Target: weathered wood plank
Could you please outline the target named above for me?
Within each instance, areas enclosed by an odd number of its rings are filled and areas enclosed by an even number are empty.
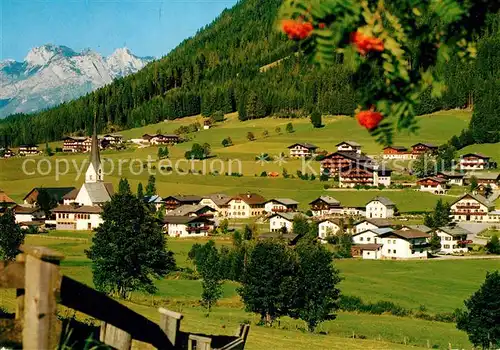
[[[21,245],[20,250],[27,255],[37,258],[44,261],[60,261],[64,259],[64,255],[61,253],[51,249],[44,247],[25,245]]]
[[[115,349],[120,350],[130,350],[132,343],[132,338],[130,334],[110,324],[105,325],[106,328],[103,342],[107,345],[111,346]]]
[[[200,350],[211,350],[211,343],[212,339],[211,338],[198,335],[191,334],[189,337],[188,350],[195,350],[193,349]]]
[[[60,296],[60,303],[63,305],[81,312],[112,325],[131,335],[132,339],[151,344],[159,349],[174,349],[174,347],[162,329],[155,323],[105,295],[85,285],[66,276],[62,277]]]
[[[183,316],[182,314],[163,308],[159,308],[160,316],[160,328],[163,330],[174,347],[179,345],[178,337],[180,334],[180,327]]]
[[[16,261],[14,262],[0,261],[0,288],[24,288],[25,281],[25,263]]]

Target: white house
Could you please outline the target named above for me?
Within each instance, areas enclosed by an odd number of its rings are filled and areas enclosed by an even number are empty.
[[[365,214],[367,218],[389,218],[393,217],[396,211],[396,206],[394,202],[387,198],[378,196],[369,201],[366,205],[366,212]]]
[[[420,191],[425,192],[429,192],[435,194],[446,194],[448,191],[449,186],[448,185],[448,180],[444,178],[438,177],[429,177],[418,180],[416,184],[420,186]]]
[[[298,202],[294,200],[287,198],[276,198],[266,202],[264,206],[264,210],[269,214],[277,212],[296,212],[298,209]]]
[[[57,230],[91,230],[100,226],[104,222],[101,216],[102,208],[98,206],[81,206],[74,204],[69,205],[60,205],[51,211],[55,215],[56,227]]]
[[[330,235],[337,235],[343,228],[343,224],[340,219],[324,219],[318,223],[318,234],[319,238],[323,240],[325,239]]]
[[[248,218],[263,215],[264,211],[264,204],[266,203],[266,199],[258,194],[252,193],[245,194],[241,194],[232,198],[228,203],[228,218]]]
[[[382,234],[388,233],[393,231],[393,229],[388,227],[386,228],[369,229],[365,231],[354,233],[352,236],[353,244],[359,245],[362,244],[382,244],[382,240],[379,236]]]
[[[270,232],[278,232],[284,229],[289,233],[293,231],[293,221],[296,216],[305,216],[299,212],[277,212],[269,217],[269,224]]]
[[[16,206],[12,208],[12,210],[15,216],[15,223],[29,222],[42,219],[45,215],[38,207],[31,207],[33,206],[28,207],[17,205]]]
[[[229,209],[228,203],[231,201],[232,197],[225,194],[211,194],[213,195],[203,196],[199,203],[201,205],[208,206],[214,209],[219,217],[224,217],[228,216],[228,207]]]
[[[164,223],[164,229],[167,234],[172,237],[197,237],[208,236],[208,233],[214,229],[214,226],[212,221],[205,217],[179,216],[165,216],[163,221]]]
[[[441,243],[441,247],[440,252],[446,254],[456,254],[469,252],[468,251],[467,245],[472,242],[467,239],[467,237],[471,232],[465,229],[458,226],[448,226],[446,227],[441,227],[436,230],[436,234],[440,237]]]
[[[357,244],[352,246],[352,255],[355,256],[359,256],[363,258],[361,259],[368,260],[373,260],[382,259],[382,251],[383,245],[381,244],[370,243],[366,243],[364,244]]]
[[[427,259],[427,251],[430,244],[426,241],[430,238],[429,234],[417,230],[408,230],[404,230],[392,231],[378,235],[381,240],[383,245],[382,250],[382,257],[385,259]]]
[[[497,222],[500,223],[500,211],[495,210],[495,205],[483,196],[475,193],[466,193],[451,205],[451,214],[454,222],[489,222],[493,223]]]
[[[482,170],[490,168],[490,157],[479,153],[469,153],[461,156],[460,163],[460,170]]]
[[[307,158],[312,157],[318,147],[312,144],[306,143],[296,143],[289,146],[288,146],[290,157],[295,158],[302,158],[300,157]]]
[[[446,180],[448,185],[464,186],[464,183],[465,173],[458,172],[452,171],[441,171],[436,174],[437,179],[438,178],[442,178]]]
[[[309,203],[313,216],[334,215],[342,215],[343,211],[343,208],[340,203],[341,202],[330,196],[321,196],[314,200]]]
[[[198,216],[213,217],[216,212],[216,210],[211,207],[205,205],[197,204],[193,205],[191,204],[182,205],[177,208],[166,212],[167,215],[172,216],[192,216],[190,217]]]
[[[355,233],[359,233],[368,230],[384,228],[388,228],[392,226],[392,223],[384,219],[379,219],[374,218],[370,219],[366,219],[359,222],[354,225],[354,231]]]
[[[353,141],[342,141],[336,145],[338,151],[345,152],[357,152],[355,153],[361,154],[361,146],[360,144]]]

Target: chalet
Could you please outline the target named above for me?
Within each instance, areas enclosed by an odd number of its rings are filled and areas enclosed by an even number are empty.
[[[401,230],[417,230],[426,233],[430,234],[433,230],[433,229],[425,225],[421,224],[416,224],[414,225],[406,225],[402,226]]]
[[[368,230],[386,228],[390,228],[393,224],[389,221],[384,219],[370,218],[362,220],[354,225],[354,232],[357,233],[362,232]]]
[[[330,219],[325,219],[318,222],[318,236],[321,240],[325,240],[328,236],[332,235],[336,235],[342,231],[343,229],[344,224],[341,219],[336,219],[328,218]]]
[[[343,209],[340,202],[334,198],[329,196],[321,196],[309,203],[313,216],[334,215],[342,215]]]
[[[90,138],[86,137],[65,137],[63,140],[63,152],[74,153],[83,152],[87,152],[89,151],[91,146],[91,141],[90,143],[88,142]]]
[[[383,159],[404,159],[404,160],[413,158],[413,156],[411,152],[409,152],[407,148],[402,146],[388,146],[383,149]]]
[[[353,141],[343,141],[335,145],[338,151],[343,152],[354,152],[358,154],[361,154],[361,146],[360,144]]]
[[[0,207],[2,207],[14,205],[16,204],[14,200],[7,195],[4,191],[0,189]]]
[[[309,158],[313,156],[315,152],[318,147],[312,144],[306,143],[296,143],[289,146],[288,146],[290,157],[295,158]]]
[[[440,252],[446,254],[456,254],[469,252],[468,251],[467,245],[473,242],[468,239],[468,235],[472,233],[465,229],[458,226],[449,226],[445,227],[441,227],[435,231],[439,237],[441,241],[441,247]]]
[[[101,216],[102,212],[102,208],[100,206],[86,205],[79,205],[75,203],[69,205],[60,205],[51,211],[55,216],[56,230],[91,230],[100,226],[104,222]]]
[[[396,206],[394,202],[387,198],[378,196],[370,200],[366,205],[366,214],[365,214],[367,218],[389,218],[394,216],[396,212]]]
[[[16,206],[12,208],[13,214],[15,215],[15,219],[16,223],[25,222],[29,222],[39,220],[43,218],[44,218],[45,214],[37,207],[28,207],[17,205]]]
[[[163,198],[163,200],[165,204],[165,208],[167,212],[168,212],[177,208],[181,206],[182,205],[192,205],[197,204],[203,199],[199,196],[195,195],[172,195],[174,196],[170,196]]]
[[[448,171],[440,171],[442,172],[437,172],[436,177],[438,178],[442,178],[446,180],[447,180],[447,184],[451,186],[452,185],[463,186],[464,184],[465,173],[460,172]]]
[[[429,192],[435,194],[445,194],[447,193],[449,188],[448,184],[448,180],[445,179],[440,177],[428,177],[417,180],[417,185],[420,186],[420,191],[425,192]]]
[[[156,134],[152,135],[148,134],[143,134],[142,139],[148,142],[152,145],[153,145],[176,144],[180,142],[180,138],[178,135],[172,134],[167,135],[161,134]]]
[[[269,217],[270,231],[273,232],[293,232],[293,221],[296,216],[302,217],[306,217],[302,213],[298,212],[278,212],[273,214]]]
[[[19,146],[19,152],[18,152],[20,156],[30,156],[37,155],[41,153],[37,145],[30,144],[28,145],[23,145]]]
[[[369,229],[361,232],[357,232],[352,235],[353,244],[362,244],[369,243],[367,244],[377,243],[381,244],[382,243],[381,238],[378,237],[382,234],[383,234],[394,231],[393,230],[393,229],[389,227],[384,227],[386,228],[381,228]]]
[[[384,167],[380,168],[376,165],[370,165],[366,164],[360,167],[349,168],[346,170],[341,172],[339,176],[339,187],[344,188],[352,188],[358,186],[369,186],[373,187],[379,186],[383,186],[387,187],[391,185],[391,178],[392,170]]]
[[[325,158],[321,161],[321,165],[320,170],[322,174],[327,174],[331,177],[337,176],[341,171],[345,171],[348,169],[359,168],[364,166],[367,164],[373,164],[373,159],[364,155],[351,151],[336,151],[338,152],[331,153],[325,156]]]
[[[372,229],[368,230],[358,233],[353,234],[353,244],[351,248],[351,252],[353,257],[361,257],[364,259],[382,259],[382,241],[379,235],[392,231],[392,228],[381,228],[379,229]]]
[[[476,193],[466,193],[451,205],[451,214],[454,222],[500,222],[500,211],[495,211],[495,205],[487,199],[481,195]]]
[[[429,247],[428,239],[431,238],[429,234],[416,230],[411,229],[409,230],[400,230],[383,233],[379,235],[379,239],[381,239],[381,244],[383,244],[382,251],[382,257],[386,259],[427,259],[427,251]]]
[[[418,143],[411,146],[412,150],[411,152],[414,156],[418,156],[425,153],[429,153],[433,154],[437,153],[439,147],[429,143]]]
[[[165,216],[163,220],[164,225],[164,229],[167,234],[172,237],[194,237],[207,236],[214,228],[213,222],[206,217],[178,216]]]
[[[460,161],[460,170],[480,170],[489,169],[491,164],[490,157],[482,154],[476,153],[469,153],[461,156]]]
[[[474,177],[479,185],[489,186],[493,189],[499,189],[500,187],[500,173],[498,172],[489,172],[475,173],[469,172],[465,177],[465,184],[468,185],[471,183],[471,179]]]
[[[167,215],[172,216],[192,216],[190,217],[198,216],[213,217],[216,210],[208,206],[197,204],[192,205],[191,203],[187,205],[183,205],[171,211],[167,211]]]
[[[119,145],[123,143],[123,136],[119,134],[107,134],[99,136],[99,139],[103,142],[107,142],[108,144],[115,145]]]
[[[37,202],[39,193],[43,190],[46,191],[53,201],[62,204],[64,196],[74,190],[75,190],[75,187],[36,187],[31,190],[23,199],[24,205],[35,206]]]
[[[298,202],[294,200],[287,198],[278,198],[267,201],[264,205],[264,209],[267,213],[282,212],[296,212],[298,209]]]
[[[11,158],[15,156],[15,154],[11,149],[7,148],[0,148],[0,158],[7,158],[5,159]]]
[[[150,196],[144,196],[144,202],[148,205],[153,207],[157,210],[160,210],[164,204],[164,202],[161,196],[157,195],[152,195]]]
[[[208,206],[212,208],[217,212],[217,216],[226,217],[228,214],[228,208],[229,208],[228,204],[232,197],[225,194],[210,194],[212,195],[205,196],[200,200],[199,204],[202,205]]]
[[[248,218],[263,215],[264,211],[264,206],[266,202],[266,199],[260,195],[255,193],[248,193],[244,194],[241,194],[234,197],[228,202],[228,217],[233,218]]]

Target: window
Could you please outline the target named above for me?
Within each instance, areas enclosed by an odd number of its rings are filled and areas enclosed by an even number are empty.
[[[367,240],[368,242],[372,240],[371,239],[370,237],[367,237]]]
[[[363,241],[365,239],[362,237],[360,237],[360,241]]]
[[[393,244],[396,244],[396,240],[393,240]]]
[[[447,236],[445,238],[446,241],[451,241],[451,237]]]
[[[449,249],[450,247],[450,245],[449,244],[445,244],[443,247],[446,249]]]
[[[396,254],[396,250],[393,250],[393,253]]]

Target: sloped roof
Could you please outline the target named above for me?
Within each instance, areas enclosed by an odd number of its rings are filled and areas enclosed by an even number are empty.
[[[466,174],[461,172],[451,171],[441,171],[437,173],[438,175],[440,174],[447,177],[454,178],[462,178],[466,176]]]
[[[340,205],[340,201],[330,196],[320,196],[320,197],[310,202],[309,204],[311,204],[319,200],[323,201],[328,204],[333,205]]]
[[[428,233],[432,231],[432,228],[429,227],[425,225],[421,224],[416,224],[418,225],[410,225],[404,226],[410,229],[418,230],[423,232]]]
[[[225,205],[233,198],[230,196],[225,194],[219,193],[215,194],[211,194],[206,196],[201,197],[204,199],[210,199],[218,206]]]
[[[303,147],[309,149],[313,150],[319,148],[313,144],[307,143],[295,143],[287,147],[290,148],[292,148],[298,145]]]
[[[411,146],[412,148],[417,146],[420,145],[427,146],[425,147],[432,148],[437,148],[439,147],[435,145],[430,143],[426,143],[420,142],[422,143],[417,143]]]
[[[0,190],[0,203],[15,203],[15,201],[11,198],[4,192]]]
[[[395,203],[391,201],[391,200],[386,197],[378,196],[376,196],[367,203],[368,204],[374,201],[378,201],[384,205],[388,207],[393,206],[395,206]]]
[[[258,194],[254,193],[249,193],[245,194],[240,194],[232,198],[234,199],[238,199],[243,201],[249,205],[262,204],[266,203],[266,199],[262,196]]]
[[[409,230],[400,230],[388,232],[380,235],[381,237],[386,236],[393,234],[400,237],[405,239],[422,238],[428,238],[431,236],[430,235],[424,232],[417,230],[411,229]]]
[[[354,151],[337,151],[329,154],[324,158],[329,158],[335,155],[339,155],[350,160],[358,162],[371,162],[374,160],[373,159],[365,155],[360,154]]]
[[[92,203],[104,203],[110,201],[111,197],[108,191],[108,187],[102,182],[98,182],[94,183],[84,183],[82,187],[86,189],[90,199]]]
[[[353,141],[343,141],[335,145],[337,147],[343,144],[347,144],[353,147],[360,147],[362,146],[358,143]]]
[[[486,198],[483,196],[479,194],[470,193],[466,193],[457,199],[452,205],[467,197],[470,197],[489,208],[491,208],[495,206],[495,205]]]
[[[394,149],[400,151],[407,151],[407,147],[401,146],[388,146],[384,148],[384,150],[389,149]]]
[[[19,205],[14,206],[12,209],[15,214],[31,214],[41,210],[37,207],[27,207]]]
[[[71,205],[60,205],[53,209],[52,208],[52,212],[58,213],[56,212],[75,213],[88,213],[93,214],[91,213],[98,214],[103,212],[102,208],[98,206],[81,206],[73,205],[69,204]]]
[[[286,198],[275,198],[270,200],[269,200],[265,203],[276,202],[277,202],[284,205],[294,205],[299,204],[298,202],[292,199]]]
[[[75,187],[35,187],[22,199],[24,200],[28,197],[35,191],[45,190],[51,197],[58,201],[61,201],[65,195],[75,189]]]
[[[168,215],[163,218],[163,222],[167,224],[187,224],[193,222],[198,222],[200,221],[207,222],[211,221],[204,217],[198,217],[182,216],[178,216]]]
[[[361,232],[354,233],[352,236],[356,236],[363,233],[368,232],[372,232],[380,236],[380,235],[395,231],[392,228],[388,227],[382,227],[384,228],[371,229],[365,230]]]
[[[177,194],[179,195],[173,195],[162,198],[165,200],[169,198],[172,198],[180,202],[199,202],[202,198],[201,196],[195,195],[183,195]]]
[[[195,204],[197,205],[191,205],[187,204],[189,205],[182,205],[179,207],[173,210],[168,213],[170,216],[184,216],[188,215],[192,213],[197,213],[202,210],[206,209],[209,211],[214,212],[215,210],[209,206],[201,205]]]
[[[307,216],[300,212],[277,212],[270,216],[269,219],[274,217],[279,216],[289,221],[293,221],[296,216],[304,217],[307,218]]]
[[[62,197],[63,200],[72,200],[76,199],[77,196],[79,192],[79,189],[75,188],[69,192]]]
[[[144,196],[144,198],[143,198],[146,203],[162,203],[163,199],[158,195],[154,195],[150,196]]]
[[[389,221],[384,219],[376,218],[367,218],[355,224],[357,225],[362,224],[360,223],[366,222],[370,223],[380,228],[384,227],[388,227],[392,226],[392,223]]]
[[[477,173],[469,172],[471,173],[467,173],[466,178],[468,179],[472,179],[470,178],[475,177],[479,180],[495,180],[500,179],[500,173],[498,172],[483,172]]]
[[[448,234],[452,236],[459,236],[471,234],[471,232],[457,225],[458,226],[451,226],[439,227],[439,230]]]
[[[361,250],[361,251],[366,250],[371,251],[375,251],[379,249],[384,245],[380,244],[377,244],[371,243],[373,244],[358,244],[352,245],[353,248],[357,248]]]
[[[441,184],[442,183],[447,183],[447,180],[443,178],[437,177],[424,177],[426,178],[419,179],[417,182],[417,184],[422,182],[430,180],[433,181],[437,182]]]
[[[464,157],[475,157],[483,159],[488,159],[492,158],[488,156],[480,153],[468,153],[461,156]]]

